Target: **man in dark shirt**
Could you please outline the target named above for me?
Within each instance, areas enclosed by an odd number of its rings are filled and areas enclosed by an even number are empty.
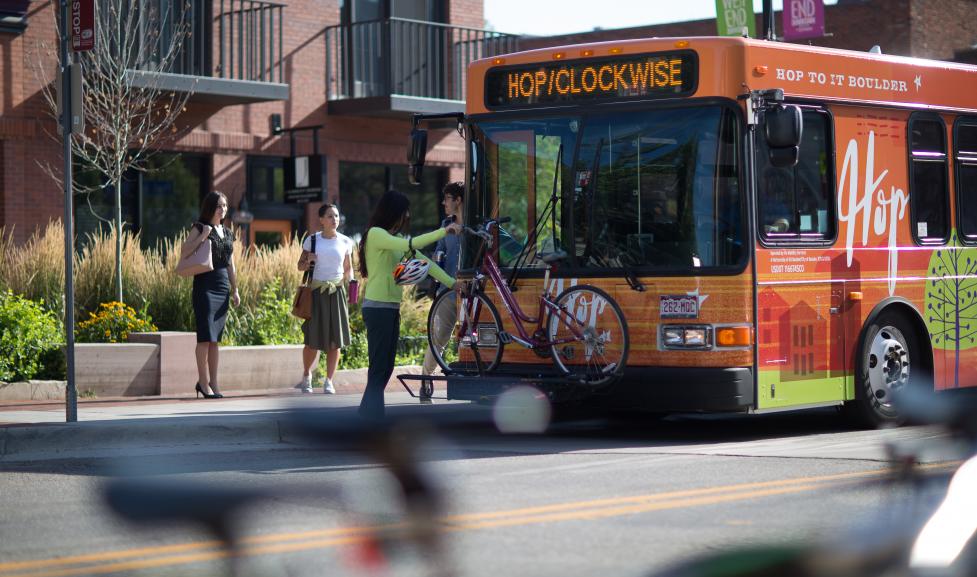
[[[438,263],[447,274],[453,277],[457,276],[460,259],[460,247],[461,235],[449,235],[438,241],[435,247],[435,256]],[[453,222],[461,224],[463,220],[463,208],[464,186],[463,182],[453,182],[446,185],[443,190],[443,204],[446,217],[442,223],[442,227],[449,225]],[[440,343],[447,342],[451,333],[454,329],[457,320],[456,315],[447,314],[438,317],[439,326],[434,327],[435,335],[434,341]],[[437,363],[430,349],[427,348],[421,372],[425,375],[432,375],[437,367]],[[419,395],[422,403],[430,403],[433,392],[433,381],[422,381]],[[451,309],[456,313],[456,309]]]

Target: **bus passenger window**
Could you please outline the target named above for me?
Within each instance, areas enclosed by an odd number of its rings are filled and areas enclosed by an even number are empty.
[[[956,199],[958,211],[958,229],[960,238],[964,243],[971,244],[977,243],[977,119],[969,119],[958,123],[955,138],[956,177],[955,181],[957,194]]]
[[[792,232],[793,178],[790,172],[786,169],[769,166],[765,170],[762,181],[759,208],[762,218],[763,231],[768,234],[783,234]]]
[[[765,139],[757,138],[758,179],[757,184],[757,221],[761,237],[768,242],[822,242],[833,239],[835,235],[833,172],[831,150],[830,117],[822,111],[806,108],[803,112],[803,133],[798,162],[794,167],[778,168],[770,164]]]
[[[949,236],[949,224],[946,140],[944,125],[938,115],[924,114],[913,114],[909,122],[910,144],[910,166],[911,174],[909,198],[912,209],[912,231],[915,239],[921,244],[944,244]]]
[[[466,204],[476,225],[489,218],[508,218],[508,222],[498,227],[495,249],[499,265],[505,267],[543,268],[545,264],[536,255],[566,252],[566,241],[562,236],[564,230],[563,199],[568,190],[570,157],[575,149],[574,138],[579,123],[576,119],[555,117],[544,121],[500,121],[486,122],[476,127],[473,136],[473,155],[479,152],[477,165],[473,160],[473,170],[478,170],[478,176],[473,176],[473,192]],[[477,243],[462,251],[463,267],[471,266],[478,247]]]
[[[600,269],[637,268],[644,270],[684,270],[735,266],[743,260],[743,203],[738,190],[737,119],[731,111],[718,106],[683,107],[680,114],[668,109],[594,114],[588,118],[574,165],[574,204],[572,208],[575,254],[583,267]]]

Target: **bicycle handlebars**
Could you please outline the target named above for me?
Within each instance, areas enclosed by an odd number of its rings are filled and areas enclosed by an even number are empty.
[[[476,230],[466,225],[461,229],[464,233],[479,237],[487,242],[492,242],[492,236],[490,231],[492,227],[511,222],[511,217],[503,217],[498,219],[491,219],[484,221]]]

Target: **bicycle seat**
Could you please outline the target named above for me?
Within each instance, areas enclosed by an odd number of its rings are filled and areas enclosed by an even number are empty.
[[[555,251],[546,253],[541,252],[537,252],[535,258],[547,264],[552,264],[566,259],[568,256],[567,252],[561,249]]]

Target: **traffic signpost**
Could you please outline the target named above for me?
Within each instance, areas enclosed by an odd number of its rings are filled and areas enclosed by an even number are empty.
[[[66,348],[66,422],[77,422],[77,389],[75,379],[74,330],[73,243],[73,200],[71,136],[74,131],[84,129],[83,116],[82,80],[79,65],[72,63],[71,52],[89,51],[95,47],[95,0],[60,0],[59,70],[60,88],[57,95],[60,107],[59,126],[63,141],[64,238],[65,264],[65,299],[64,304]]]

